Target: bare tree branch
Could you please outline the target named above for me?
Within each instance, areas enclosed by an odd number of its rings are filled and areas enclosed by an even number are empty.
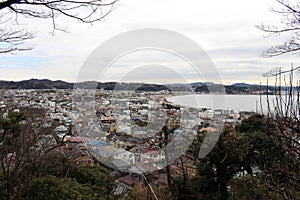
[[[22,45],[24,41],[31,39],[34,37],[34,33],[28,32],[25,30],[21,29],[17,30],[7,29],[0,28],[0,54],[3,53],[8,53],[16,51],[21,51],[30,50],[33,48],[29,47],[23,47],[20,45]]]
[[[300,66],[299,66],[295,68],[291,68],[290,70],[284,70],[283,72],[282,68],[276,67],[263,74],[263,77],[275,77],[281,75],[281,74],[292,73],[300,69]]]
[[[273,46],[263,52],[262,56],[267,57],[272,57],[277,56],[288,53],[294,53],[299,52],[300,48],[300,4],[293,2],[292,4],[290,0],[275,0],[280,4],[281,8],[277,9],[272,8],[271,11],[281,16],[281,20],[280,25],[273,26],[261,24],[256,26],[259,29],[266,33],[266,37],[283,34],[287,34],[290,38],[282,44]]]
[[[26,18],[48,19],[52,19],[53,33],[55,30],[62,31],[67,31],[59,26],[56,19],[59,17],[65,17],[77,20],[79,22],[91,24],[95,22],[100,21],[108,15],[113,9],[115,4],[118,0],[45,0],[0,0],[0,53],[7,53],[17,51],[30,50],[30,47],[21,47],[24,41],[31,39],[35,36],[33,33],[22,28],[17,29],[7,28],[7,24],[18,24],[18,15],[22,16]]]

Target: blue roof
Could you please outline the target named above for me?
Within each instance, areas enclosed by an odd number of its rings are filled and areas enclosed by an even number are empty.
[[[173,133],[182,133],[183,131],[179,129],[177,129],[173,131],[175,132]]]
[[[99,140],[94,140],[94,141],[90,143],[94,146],[100,147],[105,146],[108,144],[106,142]]]

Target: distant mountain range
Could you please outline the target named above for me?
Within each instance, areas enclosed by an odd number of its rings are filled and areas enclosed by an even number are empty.
[[[254,93],[258,91],[267,91],[267,88],[271,93],[274,89],[274,87],[270,87],[255,85],[244,83],[235,83],[231,85],[225,85],[215,84],[211,82],[198,82],[187,84],[183,84],[179,83],[162,85],[162,84],[136,83],[128,83],[106,82],[101,82],[89,81],[77,83],[76,84],[59,80],[54,81],[46,79],[29,79],[31,80],[15,81],[0,81],[0,88],[3,89],[74,89],[72,87],[90,89],[94,89],[97,85],[97,89],[110,90],[126,90],[149,91],[159,91],[163,90],[180,91],[194,91],[198,92],[207,93],[221,86],[225,88],[227,94],[247,94]]]

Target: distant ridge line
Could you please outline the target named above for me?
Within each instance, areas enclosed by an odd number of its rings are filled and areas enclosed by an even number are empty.
[[[120,84],[116,82],[105,82],[87,81],[75,83],[60,80],[38,79],[28,79],[30,80],[14,81],[10,81],[0,80],[0,89],[73,89],[74,85],[78,88],[95,89],[95,85],[97,85],[97,89],[110,90],[125,90],[148,91],[160,91],[164,90],[175,91],[193,91],[205,93],[208,93],[208,86],[221,85],[210,82],[197,82],[184,84],[182,83],[164,84],[142,83],[122,83]],[[260,86],[255,84],[239,83],[235,83],[230,85],[223,85],[225,89],[227,94],[244,94],[248,93],[262,90],[266,90],[266,86]],[[275,88],[270,86],[267,88],[272,91]]]

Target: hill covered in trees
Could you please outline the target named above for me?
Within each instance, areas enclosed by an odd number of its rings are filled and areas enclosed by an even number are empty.
[[[275,88],[271,87],[257,85],[253,85],[244,83],[237,83],[230,85],[222,85],[211,83],[198,82],[194,83],[186,84],[168,84],[164,85],[160,84],[138,83],[128,83],[106,82],[101,82],[89,81],[77,83],[76,84],[59,80],[54,81],[46,79],[29,79],[31,80],[15,81],[0,81],[0,88],[3,89],[73,89],[74,87],[79,88],[94,89],[97,84],[97,89],[110,90],[125,90],[148,91],[160,91],[164,90],[175,91],[193,91],[201,93],[209,93],[209,88],[220,87],[224,87],[227,94],[259,94],[261,93],[266,94],[266,91],[269,91],[269,95],[273,93]]]

